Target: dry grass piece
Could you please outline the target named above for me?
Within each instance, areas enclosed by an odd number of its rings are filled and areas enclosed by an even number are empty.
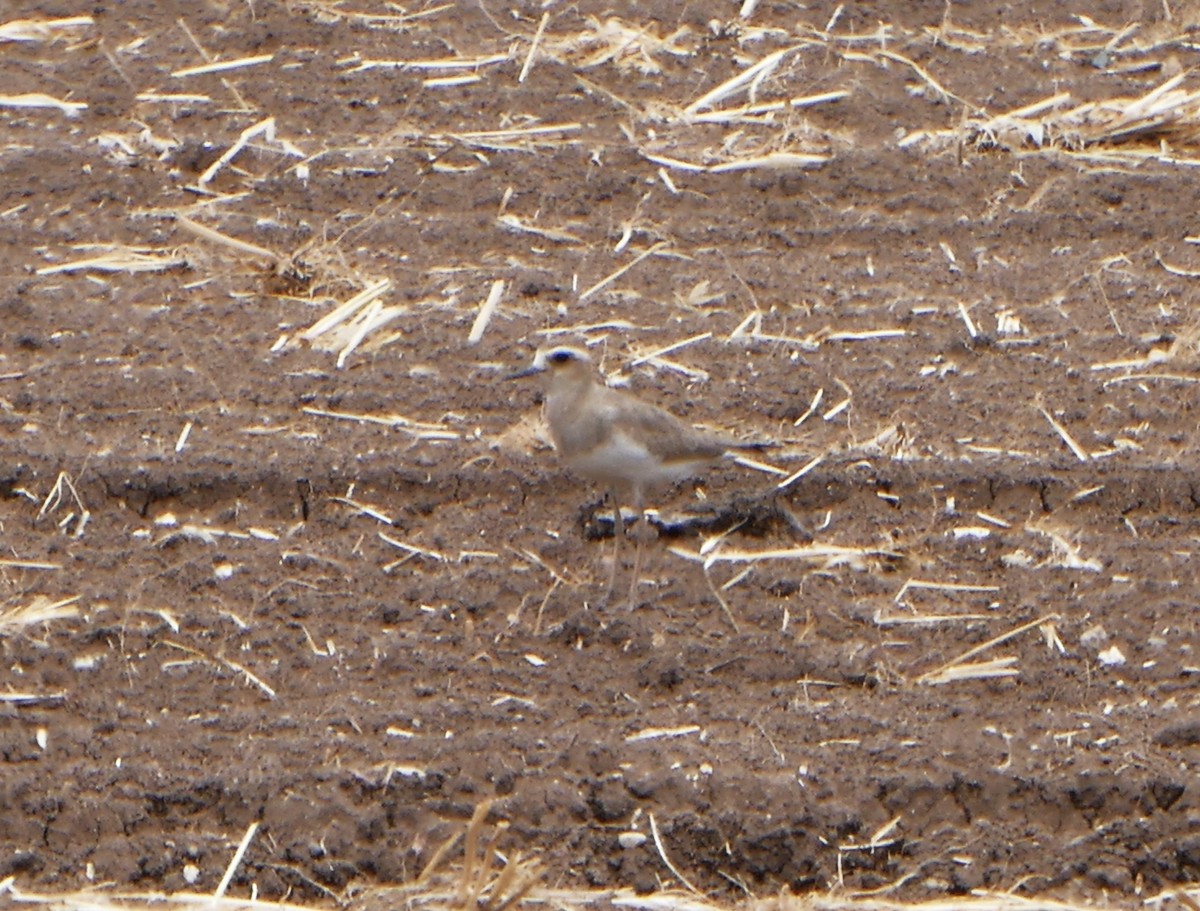
[[[38,20],[30,19],[22,19],[12,20],[0,26],[0,41],[27,42],[52,41],[65,35],[68,30],[88,27],[94,24],[94,19],[90,16],[83,16]]]
[[[752,155],[710,165],[702,164],[665,156],[649,151],[639,149],[640,154],[649,161],[666,168],[688,172],[717,174],[748,170],[801,170],[820,166],[832,160],[832,155],[823,153],[810,153],[781,151]]]
[[[376,69],[389,69],[402,70],[409,69],[421,72],[442,71],[472,69],[504,63],[511,59],[509,52],[481,57],[462,57],[416,60],[361,60],[347,73],[356,73]]]
[[[673,864],[666,853],[658,828],[654,814],[649,812],[648,818],[654,843],[657,851],[664,864],[677,879],[691,892],[695,895],[703,895]]]
[[[50,570],[62,570],[62,564],[57,564],[9,559],[0,559],[0,569]]]
[[[385,307],[378,299],[392,288],[391,279],[382,279],[369,286],[340,305],[300,334],[299,338],[312,343],[313,348],[323,351],[338,351],[337,368],[342,369],[350,356],[370,334],[410,311],[404,306]],[[368,350],[378,350],[398,338],[398,332],[374,340]]]
[[[794,45],[773,52],[709,91],[694,101],[682,111],[683,118],[689,118],[707,108],[711,108],[717,103],[748,88],[753,93],[762,82],[772,74],[786,56],[804,45]]]
[[[672,193],[682,192],[674,185],[670,172],[721,174],[760,170],[789,171],[820,167],[832,159],[833,138],[796,115],[795,111],[848,98],[848,90],[836,90],[808,96],[796,95],[790,83],[796,81],[794,59],[800,49],[811,46],[816,42],[807,40],[773,51],[681,108],[664,101],[643,112],[643,117],[656,123],[650,141],[637,149],[645,159],[661,167],[659,177]],[[717,105],[739,95],[747,96],[744,104],[720,110]],[[711,130],[698,128],[709,123],[730,128],[715,141]],[[760,101],[760,95],[782,87],[784,91],[773,92],[783,96]],[[666,130],[656,124],[666,120]]]
[[[688,120],[693,123],[717,123],[724,124],[738,122],[761,123],[766,122],[771,115],[791,109],[805,108],[848,98],[851,93],[847,90],[837,90],[816,95],[794,97],[790,99],[748,104],[738,108],[713,110],[705,113],[694,114]]]
[[[663,356],[700,342],[708,340],[712,337],[712,332],[704,332],[676,342],[657,348],[649,353],[637,356],[628,362],[628,367],[632,368],[647,363],[657,366],[664,366],[668,369],[673,369],[695,379],[707,380],[709,375],[706,371],[696,370],[689,368],[680,370],[678,365],[664,360]]]
[[[783,480],[776,485],[776,489],[782,491],[789,487],[798,480],[816,468],[824,461],[826,454],[823,453],[816,456],[798,470],[789,475]]]
[[[41,276],[82,271],[109,273],[128,273],[161,272],[177,268],[186,268],[189,262],[179,253],[151,248],[137,248],[115,245],[109,248],[109,252],[38,269],[36,274]]]
[[[393,14],[373,13],[339,9],[342,0],[331,0],[331,2],[315,2],[312,7],[317,21],[326,23],[347,21],[371,28],[404,31],[415,21],[432,17],[455,7],[455,3],[448,3],[404,14]]]
[[[786,151],[776,151],[737,159],[707,166],[705,170],[709,173],[716,174],[750,170],[795,170],[821,166],[832,159],[832,155],[820,153],[809,153]]]
[[[893,599],[896,604],[906,604],[905,595],[911,590],[926,590],[950,592],[981,593],[997,593],[1001,589],[997,586],[977,585],[957,583],[943,583],[913,579],[908,579],[897,592]]]
[[[66,699],[67,693],[63,691],[52,693],[33,693],[11,692],[0,693],[0,704],[9,705],[28,705],[47,702],[60,702]],[[0,883],[0,888],[4,884]]]
[[[308,415],[366,423],[383,425],[407,433],[417,439],[426,440],[448,441],[460,439],[462,434],[447,429],[444,425],[412,420],[401,415],[372,415],[368,414],[339,412],[308,407],[301,410]]]
[[[547,56],[562,60],[574,68],[589,69],[611,63],[620,72],[636,71],[648,75],[662,74],[663,70],[656,57],[663,55],[685,58],[691,56],[693,50],[685,43],[692,35],[692,30],[683,25],[664,37],[651,25],[642,26],[631,24],[615,16],[602,20],[589,16],[586,30],[577,34],[547,38],[543,42]]]
[[[372,907],[402,907],[410,909],[455,909],[477,911],[505,911],[521,904],[531,895],[542,880],[540,865],[534,860],[522,859],[519,852],[507,857],[496,849],[496,843],[508,826],[503,823],[489,828],[486,821],[494,802],[486,801],[477,806],[465,830],[454,834],[440,845],[417,878],[410,883],[370,891],[368,905]],[[463,846],[460,861],[453,865],[449,860],[460,842]]]
[[[668,245],[664,240],[656,243],[641,253],[630,262],[619,268],[584,291],[578,298],[581,303],[615,281],[647,258],[663,250]]]
[[[49,623],[54,621],[78,617],[80,612],[76,605],[82,597],[78,595],[54,601],[47,597],[39,595],[26,604],[14,606],[0,611],[0,638],[14,635],[32,626]]]
[[[212,96],[196,93],[173,93],[165,94],[153,92],[142,92],[135,96],[137,101],[147,103],[176,104],[208,104],[213,103]]]
[[[941,101],[953,100],[967,107],[980,110],[969,102],[951,92],[942,85],[926,70],[910,58],[890,50],[881,49],[876,52],[878,57],[905,65],[914,71],[936,94]]]
[[[248,255],[268,260],[277,263],[283,263],[283,257],[271,250],[234,238],[201,224],[182,214],[177,213],[174,217],[177,224],[199,238],[228,247]]]
[[[498,216],[496,220],[499,226],[515,233],[526,233],[559,243],[584,244],[583,238],[571,232],[559,229],[541,227],[510,213],[505,213]]]
[[[277,698],[276,691],[246,667],[236,662],[220,657],[213,657],[191,647],[169,640],[164,640],[163,644],[192,656],[201,663],[230,670],[244,677],[246,681],[256,687],[272,700]],[[164,669],[171,667],[194,663],[195,662],[167,662],[163,664]]]
[[[81,111],[86,110],[89,105],[79,102],[67,102],[42,93],[27,93],[18,95],[0,95],[0,107],[19,108],[55,108],[70,117],[77,117]]]
[[[1079,546],[1071,543],[1060,533],[1043,522],[1041,525],[1030,524],[1026,526],[1026,530],[1050,540],[1053,550],[1053,555],[1040,564],[1038,568],[1046,567],[1086,571],[1097,573],[1102,571],[1104,565],[1099,558],[1082,558]]]
[[[550,14],[548,10],[543,14],[533,37],[530,43],[529,49],[517,79],[519,84],[524,82],[532,68],[538,48],[541,41],[550,18]]]
[[[384,573],[389,573],[397,567],[418,556],[427,558],[437,563],[462,563],[479,559],[497,559],[499,554],[492,551],[470,550],[460,550],[455,556],[406,543],[381,532],[377,534],[384,542],[405,552],[406,556],[383,567]]]
[[[233,877],[245,854],[251,840],[259,827],[260,823],[256,821],[251,823],[244,834],[234,855],[226,869],[222,878],[214,894],[217,899],[224,896]]]
[[[395,525],[395,520],[390,516],[380,510],[366,504],[361,503],[349,497],[330,496],[328,500],[345,505],[357,511],[361,514],[373,519],[389,527]]]
[[[1013,657],[1005,657],[984,662],[968,663],[969,659],[1024,632],[1058,620],[1060,615],[1050,614],[1017,627],[965,652],[946,664],[923,674],[915,680],[918,684],[935,685],[963,680],[1015,675],[1019,673],[1014,666],[1017,659]]]
[[[897,552],[883,549],[820,544],[813,544],[798,547],[757,551],[727,549],[718,546],[708,553],[691,551],[677,546],[668,548],[669,552],[688,560],[710,566],[718,562],[747,563],[782,560],[816,563],[827,569],[842,566],[849,566],[856,569],[865,569],[871,559],[899,560],[902,555]]]
[[[1087,462],[1091,456],[1081,447],[1061,424],[1042,406],[1038,406],[1039,410],[1051,426],[1064,442],[1075,456],[1082,462]]]
[[[278,143],[283,153],[291,157],[304,158],[304,153],[288,140],[275,137],[275,117],[268,117],[258,123],[246,128],[230,148],[201,174],[197,180],[197,186],[203,188],[243,149],[253,140],[261,136],[268,142]]]
[[[459,144],[465,147],[499,152],[512,151],[532,153],[542,148],[554,149],[576,141],[565,138],[565,134],[582,131],[582,124],[577,122],[564,123],[495,130],[484,130],[432,135],[431,140],[437,144]]]
[[[481,340],[505,291],[505,281],[498,279],[493,282],[486,298],[481,305],[478,313],[474,321],[467,340],[467,346],[474,346]]]
[[[66,514],[58,523],[59,528],[66,531],[71,522],[76,522],[72,537],[81,538],[91,516],[74,485],[73,480],[64,472],[60,472],[56,479],[55,483],[42,504],[36,517],[39,521],[46,516],[57,511],[67,500],[73,502],[79,511],[78,515],[73,511]]]
[[[625,737],[625,743],[634,743],[651,740],[676,738],[699,733],[703,730],[699,725],[690,724],[671,728],[647,728],[636,732]]]
[[[1069,93],[1062,92],[1006,113],[990,117],[974,116],[956,130],[915,133],[903,140],[902,145],[931,140],[938,145],[950,146],[965,143],[982,149],[1023,150],[1076,152],[1106,146],[1105,154],[1109,159],[1138,160],[1148,157],[1170,162],[1189,163],[1166,155],[1166,149],[1172,145],[1195,148],[1200,144],[1200,91],[1182,88],[1187,72],[1174,76],[1140,97],[1117,97],[1104,101],[1077,103]]]
[[[181,78],[245,68],[271,62],[274,58],[274,53],[241,58],[225,61],[212,62],[180,69],[170,73],[173,78]]]

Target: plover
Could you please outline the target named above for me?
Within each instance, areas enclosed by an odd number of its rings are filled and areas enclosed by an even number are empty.
[[[757,448],[759,444],[747,444],[690,426],[666,410],[598,382],[591,356],[584,350],[569,345],[539,349],[531,365],[511,378],[541,374],[545,389],[545,416],[557,454],[575,474],[607,486],[614,511],[615,543],[608,589],[610,595],[614,584],[624,528],[621,512],[622,501],[632,506],[643,522],[647,491],[694,476],[733,449]],[[643,536],[638,535],[629,599],[631,609],[639,580]]]

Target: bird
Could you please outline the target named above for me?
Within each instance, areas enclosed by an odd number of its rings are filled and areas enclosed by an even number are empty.
[[[616,576],[621,540],[625,532],[620,503],[631,505],[639,518],[644,519],[647,492],[695,475],[719,460],[730,450],[759,448],[761,444],[743,442],[689,425],[664,408],[642,400],[627,391],[608,387],[598,381],[592,358],[586,350],[568,345],[539,348],[530,366],[511,375],[513,379],[540,374],[545,389],[544,414],[557,455],[573,473],[607,487],[614,512],[615,545],[606,598],[611,596]],[[632,610],[639,578],[643,541],[638,535],[628,603]]]

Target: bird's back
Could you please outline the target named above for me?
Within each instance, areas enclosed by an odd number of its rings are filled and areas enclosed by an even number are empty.
[[[555,444],[565,462],[581,476],[615,487],[628,487],[639,493],[648,487],[679,481],[698,472],[737,444],[733,441],[694,428],[664,409],[641,400],[626,392],[594,384],[572,394],[551,395],[547,400],[547,417]]]

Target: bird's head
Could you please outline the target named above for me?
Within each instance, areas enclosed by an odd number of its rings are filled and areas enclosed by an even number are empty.
[[[509,378],[518,378],[538,374],[543,376],[548,385],[555,386],[583,382],[591,382],[593,377],[593,362],[587,351],[582,349],[564,345],[538,349],[530,366],[514,374]]]

